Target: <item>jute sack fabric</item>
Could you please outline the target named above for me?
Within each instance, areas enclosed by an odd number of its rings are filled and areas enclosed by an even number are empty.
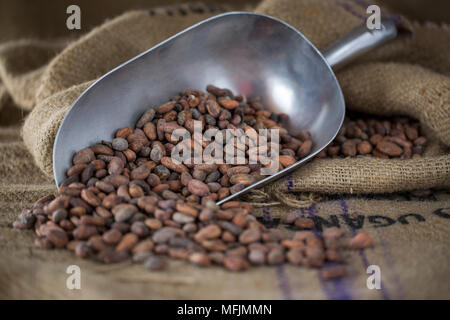
[[[334,193],[355,193],[360,194],[393,192],[434,187],[448,188],[450,184],[450,158],[448,152],[450,141],[450,61],[447,53],[450,48],[450,31],[448,27],[440,27],[431,24],[425,25],[412,24],[401,19],[413,34],[401,33],[397,40],[375,50],[337,73],[346,101],[347,108],[366,113],[386,116],[399,115],[407,115],[419,119],[430,142],[424,159],[412,160],[384,160],[373,158],[339,159],[316,160],[296,171],[290,176],[267,187],[266,191],[270,194],[275,195],[288,191],[294,192],[307,191]],[[266,0],[261,3],[256,10],[282,19],[297,28],[319,48],[323,49],[355,27],[363,23],[367,15],[365,11],[368,5],[363,1],[324,1]]]
[[[326,225],[337,225],[346,232],[346,239],[355,231],[367,231],[375,238],[374,247],[362,252],[346,252],[348,276],[344,280],[324,281],[318,270],[288,266],[255,268],[243,273],[230,273],[221,268],[201,269],[180,261],[171,260],[169,270],[161,273],[153,273],[129,262],[116,265],[102,265],[92,261],[82,260],[65,250],[38,250],[33,245],[33,232],[13,229],[11,225],[21,210],[29,208],[37,198],[57,191],[50,175],[45,175],[34,162],[35,154],[31,154],[30,144],[26,147],[19,135],[20,123],[8,120],[14,101],[19,101],[20,91],[16,94],[8,89],[5,94],[0,114],[2,122],[8,125],[0,127],[0,244],[0,298],[24,298],[33,299],[56,298],[102,299],[115,298],[142,299],[193,299],[197,298],[216,299],[367,299],[450,298],[448,279],[450,257],[448,252],[450,211],[450,194],[446,192],[436,192],[425,201],[410,201],[406,198],[371,200],[363,198],[338,198],[321,202],[303,209],[296,209],[300,215],[312,217],[315,221],[317,233]],[[50,123],[54,113],[60,112],[60,118],[72,101],[94,78],[72,83],[41,101],[36,100],[33,113],[41,114],[40,123]],[[284,206],[258,208],[257,214],[266,225],[290,232],[294,231],[282,223],[284,216],[293,209]],[[381,270],[382,289],[369,290],[366,285],[368,265],[378,265]],[[81,269],[81,290],[69,290],[66,286],[68,265],[78,265]],[[11,77],[25,76],[34,69],[26,66],[25,60],[19,73],[1,71],[1,89]],[[440,27],[415,26],[415,33],[431,34],[443,32]],[[51,145],[51,136],[36,130],[36,143]],[[428,147],[427,152],[432,161],[437,154],[443,154],[440,145],[436,143]],[[47,113],[39,109],[45,99],[51,107]],[[49,62],[40,61],[42,69],[47,70]],[[70,45],[52,60],[50,64],[68,49]],[[174,17],[163,16],[166,23]],[[8,58],[0,63],[8,65]],[[52,130],[58,126],[47,125]],[[77,61],[77,55],[70,57]]]
[[[428,201],[346,199],[340,198],[319,203],[304,209],[296,209],[299,215],[314,218],[317,233],[325,227],[335,225],[345,230],[345,242],[354,232],[363,231],[368,232],[374,237],[374,247],[360,251],[345,251],[347,277],[340,280],[324,281],[319,270],[287,265],[272,267],[256,267],[242,273],[231,273],[220,267],[198,268],[182,261],[170,260],[168,270],[161,272],[150,272],[141,265],[129,261],[114,265],[105,265],[89,260],[83,260],[66,250],[40,250],[33,246],[34,235],[32,231],[23,231],[11,228],[11,224],[20,210],[30,207],[36,198],[55,191],[53,182],[44,176],[33,163],[18,135],[18,127],[0,129],[1,141],[10,140],[8,149],[3,142],[0,146],[0,161],[9,165],[0,167],[0,255],[0,298],[19,299],[248,299],[365,299],[450,298],[450,286],[447,275],[450,271],[450,254],[448,250],[450,221],[450,194],[443,193]],[[292,208],[278,206],[259,209],[256,213],[267,226],[278,228],[286,232],[296,232],[283,223],[283,218]],[[68,275],[65,270],[72,265],[79,266],[81,271],[81,290],[69,290],[66,285]],[[367,289],[367,268],[371,265],[379,266],[381,271],[381,289]],[[4,172],[14,172],[14,175],[4,176]],[[13,147],[21,152],[11,153]]]
[[[295,191],[311,191],[325,193],[381,193],[430,188],[446,188],[450,186],[450,157],[446,149],[450,144],[450,85],[449,78],[450,62],[446,54],[449,50],[450,36],[448,29],[435,26],[411,25],[412,34],[402,35],[391,43],[369,54],[338,73],[339,78],[349,109],[387,116],[401,114],[411,116],[421,121],[429,141],[425,159],[415,160],[383,160],[365,157],[350,160],[332,159],[316,161],[298,170],[289,178],[272,185],[266,191],[280,190]],[[70,43],[50,60],[51,55],[65,44],[26,43],[0,46],[0,73],[3,85],[16,103],[26,109],[33,108],[23,127],[23,138],[39,167],[48,175],[52,174],[52,146],[59,124],[76,97],[94,80],[109,70],[181,30],[211,15],[210,13],[168,16],[164,14],[150,15],[148,11],[133,11],[107,22],[79,39]],[[354,1],[268,0],[262,2],[255,10],[283,19],[301,31],[321,50],[365,21],[365,7]]]
[[[448,276],[450,269],[449,237],[450,219],[450,193],[437,193],[426,201],[409,201],[401,196],[397,200],[338,199],[321,202],[304,209],[296,209],[300,215],[314,218],[317,232],[325,227],[334,225],[344,229],[347,240],[354,232],[363,231],[368,232],[374,237],[374,247],[360,251],[345,251],[347,277],[341,280],[325,281],[318,270],[286,265],[282,266],[254,268],[242,273],[232,273],[218,267],[202,269],[181,261],[170,260],[169,269],[163,272],[150,272],[140,265],[127,262],[115,265],[105,265],[89,260],[83,260],[66,250],[42,250],[34,247],[33,242],[35,236],[33,232],[13,229],[11,225],[21,210],[31,207],[33,202],[40,197],[57,191],[52,179],[47,177],[36,167],[19,136],[19,126],[0,127],[0,267],[0,299],[223,299],[429,299],[446,299],[450,297],[450,287]],[[283,217],[294,209],[283,206],[258,208],[257,214],[267,226],[279,228],[285,232],[296,232],[283,223]],[[68,275],[65,270],[73,264],[81,268],[81,290],[69,290],[66,285]],[[368,289],[366,283],[369,276],[366,272],[369,265],[379,266],[381,271],[381,289]]]

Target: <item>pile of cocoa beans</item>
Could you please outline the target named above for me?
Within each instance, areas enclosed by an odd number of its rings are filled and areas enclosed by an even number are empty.
[[[236,165],[224,164],[191,164],[175,163],[169,155],[177,142],[170,135],[176,128],[183,127],[192,132],[195,120],[201,121],[203,131],[209,128],[239,128],[245,130],[252,128],[279,128],[282,142],[280,149],[280,169],[288,166],[310,153],[312,145],[311,135],[305,130],[295,137],[289,135],[282,126],[287,116],[266,111],[258,100],[234,95],[230,90],[209,86],[206,93],[190,88],[161,106],[148,109],[137,122],[135,128],[127,127],[117,130],[112,141],[104,141],[79,151],[73,158],[73,166],[67,170],[67,178],[59,187],[57,196],[49,195],[38,200],[31,209],[23,211],[12,225],[20,229],[34,229],[36,236],[35,245],[40,248],[64,248],[74,251],[79,258],[91,258],[106,263],[120,262],[130,258],[152,270],[159,270],[168,267],[164,256],[186,260],[199,266],[222,265],[232,271],[244,270],[253,265],[276,265],[284,263],[320,268],[328,261],[337,262],[337,266],[324,269],[324,278],[335,278],[344,275],[342,250],[348,248],[360,249],[373,245],[370,236],[366,234],[358,235],[348,243],[343,240],[341,230],[331,227],[320,233],[310,231],[315,222],[308,218],[289,218],[299,231],[287,236],[278,230],[268,228],[256,218],[250,205],[244,202],[230,201],[218,206],[216,202],[255,182],[260,175],[261,164]]]
[[[420,123],[405,117],[395,117],[391,119],[384,119],[373,117],[368,118],[356,115],[345,118],[344,122],[337,136],[331,144],[317,155],[318,158],[339,157],[372,156],[383,159],[398,158],[402,159],[417,158],[421,158],[427,140],[424,136],[420,136]]]

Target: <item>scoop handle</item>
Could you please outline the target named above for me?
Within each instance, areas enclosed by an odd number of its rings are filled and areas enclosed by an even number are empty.
[[[345,36],[334,43],[323,52],[323,54],[331,67],[335,70],[339,69],[352,60],[396,37],[398,32],[397,29],[396,24],[393,19],[383,18],[381,20],[381,28],[372,30],[368,29],[365,24],[355,29]]]

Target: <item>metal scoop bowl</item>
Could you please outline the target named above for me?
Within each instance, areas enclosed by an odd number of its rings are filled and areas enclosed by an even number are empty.
[[[133,127],[137,119],[151,106],[158,106],[187,88],[203,89],[209,84],[230,89],[237,94],[261,97],[261,101],[269,110],[288,114],[291,118],[287,128],[292,135],[304,129],[309,130],[314,144],[311,154],[277,173],[269,176],[218,202],[220,204],[281,177],[296,169],[319,153],[335,138],[343,122],[345,111],[344,97],[332,69],[343,65],[352,59],[397,36],[396,24],[390,20],[382,20],[381,29],[370,31],[364,26],[356,29],[333,45],[322,54],[297,30],[283,21],[266,15],[243,12],[230,12],[207,19],[175,35],[123,64],[104,75],[80,95],[64,118],[56,136],[53,153],[54,178],[58,186],[66,179],[65,172],[70,166],[74,153],[101,140],[110,140],[116,129],[127,126]]]

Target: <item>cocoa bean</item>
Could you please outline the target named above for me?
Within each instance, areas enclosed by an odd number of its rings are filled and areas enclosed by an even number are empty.
[[[137,129],[138,128],[142,128],[146,123],[148,123],[153,120],[153,119],[155,115],[156,114],[155,109],[151,108],[152,109],[148,109],[139,119],[136,124]]]
[[[97,227],[96,227],[92,225],[80,225],[73,231],[73,235],[75,239],[80,240],[86,240],[92,236],[97,235],[98,233]]]
[[[225,267],[231,271],[241,271],[245,270],[249,268],[249,263],[243,258],[238,256],[230,255],[232,256],[227,256],[223,259],[223,263]]]
[[[294,249],[292,250],[288,250],[290,251],[286,254],[286,258],[289,262],[290,263],[294,265],[302,265],[304,262],[305,258],[302,252],[302,251]]]
[[[392,157],[399,156],[403,153],[403,152],[402,148],[393,143],[386,141],[381,141],[376,145],[377,150],[389,156],[394,156]]]
[[[312,140],[305,140],[298,149],[297,151],[297,155],[299,158],[303,158],[310,154],[312,147]]]
[[[166,102],[168,103],[163,104],[156,108],[156,112],[160,114],[166,113],[170,111],[174,108],[175,104],[173,101]]]
[[[163,258],[154,256],[150,257],[144,262],[145,267],[150,270],[153,271],[158,271],[166,269],[168,266],[167,260]]]
[[[248,174],[235,174],[230,177],[230,182],[234,185],[239,184],[244,186],[245,187],[250,185],[254,183],[255,182],[255,178],[252,176]]]
[[[85,148],[75,154],[72,161],[74,165],[83,164],[87,164],[94,160],[95,160],[95,155],[93,151],[89,148]]]
[[[115,137],[118,138],[126,139],[129,135],[133,133],[133,129],[130,127],[125,127],[116,131]]]
[[[351,140],[347,140],[342,144],[341,149],[342,154],[345,156],[351,157],[356,156],[357,152],[356,148],[356,144],[352,141]]]
[[[215,263],[234,271],[245,270],[251,265],[277,265],[287,261],[294,265],[321,267],[325,261],[342,262],[340,251],[342,247],[341,230],[331,228],[324,231],[321,237],[309,232],[297,232],[293,237],[266,227],[256,219],[248,203],[230,201],[218,207],[215,202],[237,192],[263,178],[261,170],[265,165],[260,162],[252,163],[246,158],[244,163],[229,164],[203,163],[177,163],[169,156],[179,142],[192,147],[200,147],[203,152],[213,142],[194,139],[190,141],[176,141],[170,134],[175,130],[183,127],[192,133],[196,124],[204,131],[210,129],[240,129],[250,138],[238,137],[234,146],[247,157],[254,150],[266,152],[268,158],[275,149],[271,146],[258,150],[258,129],[278,129],[281,137],[279,168],[287,168],[311,153],[313,145],[312,135],[304,129],[294,138],[283,126],[289,118],[285,115],[265,110],[261,100],[234,95],[230,90],[209,86],[207,94],[191,89],[183,91],[180,95],[154,109],[148,109],[139,119],[134,127],[127,127],[117,130],[112,141],[101,141],[74,154],[72,167],[66,171],[68,177],[58,189],[59,197],[48,196],[37,201],[32,210],[24,211],[13,225],[18,228],[34,228],[37,235],[36,245],[43,248],[66,247],[82,258],[92,257],[97,253],[97,259],[106,263],[121,262],[133,255],[133,262],[143,262],[151,271],[167,268],[167,262],[151,253],[168,255],[173,258],[186,260],[198,266],[208,266]],[[407,158],[422,155],[426,139],[419,136],[419,125],[403,118],[390,121],[346,120],[336,139],[320,153],[320,157],[354,156],[358,154],[388,157],[400,157],[383,153],[377,145],[391,142],[402,150],[401,158]],[[285,222],[301,228],[314,228],[314,220],[300,217],[292,211],[286,218]],[[214,160],[216,149],[211,154],[204,154],[204,161]]]
[[[201,229],[195,234],[194,238],[197,242],[201,242],[205,240],[218,238],[221,234],[221,230],[219,226],[213,224],[208,226]]]
[[[187,172],[189,171],[187,167],[180,163],[178,164],[173,161],[172,158],[168,157],[162,157],[161,160],[162,165],[176,172],[180,173]]]
[[[189,192],[200,197],[207,195],[209,193],[209,189],[207,185],[201,181],[200,180],[192,179],[188,182],[187,188],[188,187]]]
[[[46,236],[48,240],[52,243],[54,247],[59,248],[63,248],[67,245],[68,241],[68,237],[65,231],[53,228],[47,232]]]
[[[125,234],[115,248],[116,251],[129,251],[138,243],[139,239],[137,235],[133,233],[127,233],[129,234]]]
[[[101,144],[97,144],[90,147],[90,149],[95,153],[93,154],[100,155],[112,156],[114,155],[114,151],[112,149],[105,145]]]
[[[363,155],[370,154],[372,151],[372,146],[369,142],[365,141],[361,141],[357,146],[357,150],[359,154]]]
[[[102,238],[104,242],[108,244],[113,245],[117,244],[121,239],[122,238],[122,234],[119,230],[115,229],[111,229],[103,234]]]
[[[130,176],[132,180],[145,180],[149,175],[151,171],[151,167],[146,164],[144,164],[131,171],[131,175]]]
[[[126,139],[120,138],[117,138],[113,139],[112,143],[111,143],[114,150],[121,151],[126,151],[124,150],[128,149],[128,142]]]
[[[279,157],[279,161],[282,166],[284,167],[288,167],[297,162],[295,158],[291,156],[285,155],[280,155]]]
[[[349,243],[349,247],[353,249],[362,249],[370,247],[373,243],[373,239],[372,238],[369,234],[365,233],[359,233],[353,237],[350,241]]]
[[[189,257],[189,261],[194,264],[198,266],[205,267],[209,266],[211,264],[211,260],[209,256],[203,253],[192,253]]]
[[[261,234],[259,230],[252,229],[248,229],[246,230],[240,234],[239,239],[239,241],[243,244],[248,244],[250,243],[259,241],[261,237]]]
[[[113,212],[116,221],[119,222],[123,222],[128,220],[138,211],[137,207],[131,204],[118,204],[120,205],[116,205],[112,210],[112,214]]]
[[[267,255],[267,260],[268,264],[273,265],[283,264],[285,258],[283,250],[278,248],[274,248],[269,251]]]

